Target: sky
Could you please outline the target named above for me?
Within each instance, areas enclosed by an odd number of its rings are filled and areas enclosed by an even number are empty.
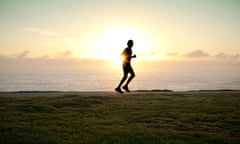
[[[134,40],[133,52],[137,55],[137,59],[141,61],[203,61],[230,61],[236,63],[239,67],[240,55],[240,0],[130,0],[49,0],[0,0],[0,58],[1,66],[5,66],[14,60],[25,59],[24,63],[31,60],[40,61],[58,60],[63,63],[67,60],[94,61],[94,63],[100,62],[113,61],[119,64],[121,51],[126,47],[127,40],[131,39]]]

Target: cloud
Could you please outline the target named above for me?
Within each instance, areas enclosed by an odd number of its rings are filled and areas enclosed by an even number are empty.
[[[14,55],[16,58],[25,58],[29,55],[30,51],[28,50],[26,50],[22,52]]]
[[[65,50],[67,51],[57,53],[56,57],[59,58],[70,58],[73,54],[73,52],[69,50]]]
[[[230,56],[231,59],[239,59],[240,57],[240,55],[238,54]]]
[[[168,53],[165,55],[170,56],[178,56],[180,54],[176,53]]]
[[[140,56],[153,56],[158,55],[154,52],[138,52],[137,54]]]
[[[223,60],[238,60],[240,57],[240,55],[238,54],[233,55],[229,55],[225,53],[221,53],[223,52],[219,53],[214,56],[216,59]]]
[[[51,31],[44,30],[36,28],[30,28],[32,27],[28,28],[24,28],[25,31],[33,32],[40,33],[38,34],[48,36],[55,35],[56,35],[56,33]]]
[[[0,60],[18,60],[16,61],[21,60],[19,61],[24,60],[48,60],[52,59],[55,60],[59,60],[63,59],[64,60],[69,59],[71,60],[76,58],[72,57],[73,56],[73,52],[69,50],[63,51],[64,52],[59,52],[55,54],[55,58],[54,56],[50,56],[47,54],[40,56],[36,56],[32,55],[31,51],[27,50],[24,50],[24,51],[17,53],[8,55],[0,54]]]
[[[4,72],[4,73],[13,72],[13,73],[18,72],[37,72],[35,73],[44,72],[74,72],[72,71],[81,72],[90,72],[94,73],[110,71],[112,70],[113,72],[120,71],[121,73],[121,65],[116,65],[112,62],[107,60],[95,59],[82,59],[71,56],[75,53],[69,50],[59,52],[54,56],[44,55],[36,57],[31,55],[31,51],[26,50],[19,53],[12,55],[8,55],[0,54],[0,65],[1,69],[0,74]],[[237,71],[239,71],[240,54],[229,55],[224,53],[218,53],[220,54],[210,56],[207,61],[200,59],[199,61],[197,60],[180,59],[179,61],[174,59],[164,60],[149,61],[141,60],[134,63],[134,67],[142,72],[150,72],[167,73],[172,72],[173,74],[177,71],[185,71],[191,69],[193,74],[197,71],[205,71],[205,69],[213,70],[210,72],[215,72],[215,68],[220,68],[222,70],[226,69],[227,70],[231,69]],[[179,68],[179,64],[181,67]],[[178,55],[181,56],[181,54]]]
[[[50,58],[49,55],[44,55],[39,58],[41,59],[49,59]]]
[[[219,53],[215,55],[215,58],[220,59],[227,59],[229,56],[227,54],[223,53]]]
[[[183,55],[184,57],[193,58],[206,58],[210,56],[209,54],[201,50],[196,50],[191,52],[190,52]]]
[[[29,51],[24,51],[24,52],[14,55],[1,55],[0,53],[0,65],[1,69],[0,74],[3,73],[19,73],[17,72],[24,73],[29,73],[56,72],[81,72],[85,73],[94,72],[104,72],[108,70],[112,69],[113,64],[110,62],[106,60],[105,60],[83,59],[71,58],[72,52],[70,51],[66,51],[58,53],[58,57],[49,57],[48,55],[44,55],[40,57],[28,57]]]

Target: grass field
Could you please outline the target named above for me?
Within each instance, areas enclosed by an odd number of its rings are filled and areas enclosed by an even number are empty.
[[[76,95],[29,97],[0,97],[0,140],[1,144],[22,144],[37,143],[41,144],[82,143],[90,144],[94,143],[115,144],[146,144],[150,143],[175,144],[229,144],[235,144],[240,143],[240,93],[202,93],[198,92],[194,93],[158,93],[139,93],[123,95],[106,94],[106,96],[86,95]]]

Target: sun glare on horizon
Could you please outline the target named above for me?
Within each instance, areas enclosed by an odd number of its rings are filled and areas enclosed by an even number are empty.
[[[115,63],[121,63],[122,60],[120,55],[123,50],[123,49],[127,47],[127,41],[131,38],[134,42],[133,50],[133,54],[137,54],[150,53],[151,51],[152,45],[148,39],[148,38],[138,31],[134,29],[130,28],[118,27],[120,28],[113,28],[101,33],[94,43],[91,47],[91,56],[89,56],[93,59],[104,59],[112,61]]]

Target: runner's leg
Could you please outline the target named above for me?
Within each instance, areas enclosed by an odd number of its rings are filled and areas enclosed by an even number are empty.
[[[130,64],[128,67],[128,72],[130,73],[130,77],[128,79],[125,85],[124,84],[124,88],[128,89],[128,85],[135,76],[135,73],[132,67],[131,66]]]

